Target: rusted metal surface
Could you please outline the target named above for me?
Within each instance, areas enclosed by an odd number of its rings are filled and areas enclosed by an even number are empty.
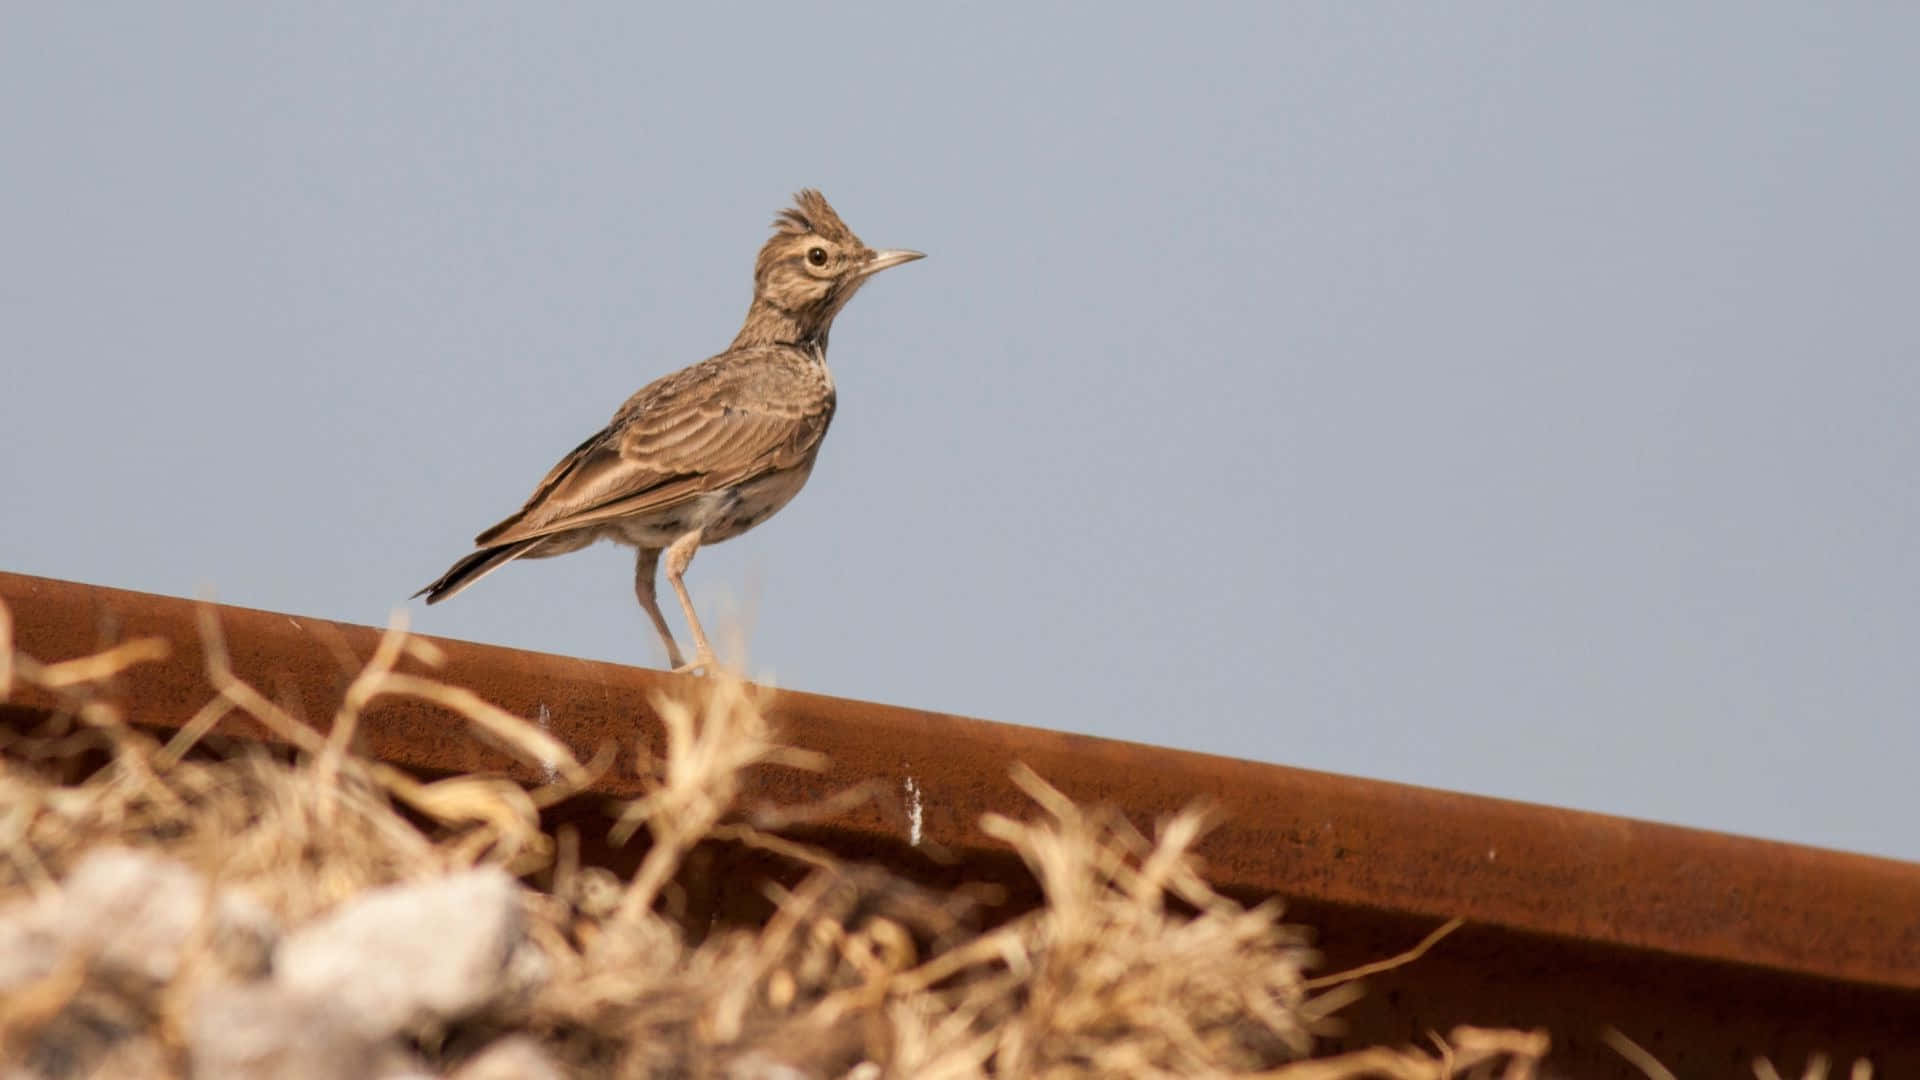
[[[1025,813],[1027,803],[1007,777],[1020,760],[1078,801],[1116,803],[1143,825],[1202,796],[1215,802],[1225,819],[1201,846],[1210,879],[1240,897],[1286,896],[1294,917],[1319,929],[1331,968],[1397,952],[1445,918],[1463,916],[1471,925],[1420,962],[1370,981],[1374,993],[1347,1013],[1350,1043],[1409,1041],[1460,1022],[1550,1027],[1561,1045],[1553,1060],[1569,1075],[1638,1075],[1594,1038],[1601,1026],[1617,1025],[1683,1075],[1744,1075],[1755,1052],[1796,1068],[1809,1050],[1872,1057],[1884,1075],[1920,1075],[1920,865],[789,691],[773,705],[788,741],[829,756],[827,773],[757,772],[755,797],[802,802],[875,779],[898,799],[858,808],[810,831],[810,837],[851,858],[877,859],[926,880],[991,880],[1009,887],[1015,907],[1033,894],[1017,862],[976,829],[982,812]],[[134,636],[160,635],[175,643],[170,661],[137,667],[121,681],[143,724],[180,725],[209,698],[193,601],[0,573],[0,597],[13,610],[18,648],[45,660],[67,659]],[[440,676],[545,726],[584,758],[607,741],[621,747],[622,763],[602,785],[610,795],[632,792],[631,753],[658,735],[649,696],[676,683],[661,672],[435,638],[448,657]],[[236,673],[293,711],[323,721],[378,638],[378,629],[261,611],[218,607]],[[424,771],[503,771],[533,778],[430,705],[383,700],[362,719],[364,751]],[[33,719],[32,702],[11,707],[16,721]]]

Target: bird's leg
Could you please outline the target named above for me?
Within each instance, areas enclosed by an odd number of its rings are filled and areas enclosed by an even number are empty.
[[[717,667],[716,658],[702,627],[683,581],[683,576],[703,538],[703,530],[695,529],[676,540],[665,550],[666,562],[665,573],[683,608],[695,644],[696,656],[692,665],[677,666],[676,670],[690,670],[694,668],[704,668],[711,672]]]
[[[666,648],[669,667],[678,669],[683,666],[683,660],[680,652],[657,602],[655,587],[656,570],[660,554],[660,549],[639,548],[635,574],[635,592],[640,604],[652,622]]]

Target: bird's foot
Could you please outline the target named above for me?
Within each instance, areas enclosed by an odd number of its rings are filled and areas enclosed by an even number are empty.
[[[674,674],[703,675],[710,676],[720,672],[720,666],[714,654],[709,651],[701,651],[691,662],[675,664],[671,669]]]

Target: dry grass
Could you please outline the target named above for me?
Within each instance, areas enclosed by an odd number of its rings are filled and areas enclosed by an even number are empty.
[[[742,771],[755,766],[816,767],[814,757],[781,745],[755,688],[723,677],[655,705],[665,725],[665,755],[644,765],[645,795],[619,808],[607,825],[614,842],[645,836],[648,849],[630,880],[581,863],[577,834],[544,829],[540,809],[591,784],[606,761],[581,762],[537,727],[423,673],[439,660],[428,644],[391,629],[322,732],[234,676],[210,611],[205,619],[210,699],[194,720],[164,744],[136,727],[100,688],[130,666],[166,657],[166,641],[133,641],[92,657],[48,663],[16,653],[0,606],[0,699],[24,686],[57,696],[65,708],[45,730],[0,733],[0,907],[52,893],[83,854],[104,845],[134,846],[178,858],[218,885],[242,890],[292,927],[370,888],[497,864],[526,880],[524,900],[546,975],[535,992],[462,1020],[414,1048],[431,1067],[447,1071],[501,1032],[529,1032],[565,1070],[579,1076],[1266,1077],[1275,1079],[1533,1077],[1548,1048],[1544,1034],[1460,1028],[1429,1050],[1382,1048],[1315,1060],[1312,1040],[1356,992],[1350,983],[1309,984],[1306,939],[1271,903],[1247,909],[1211,890],[1189,853],[1208,825],[1204,811],[1187,810],[1145,836],[1113,810],[1077,806],[1028,770],[1015,777],[1036,807],[1024,820],[991,815],[982,826],[1021,855],[1046,893],[1043,907],[982,933],[967,895],[932,892],[876,867],[845,864],[765,831],[780,814],[744,818],[736,805]],[[464,719],[474,732],[559,778],[544,789],[478,775],[424,783],[351,751],[362,710],[387,694],[428,698]],[[185,1042],[179,986],[107,987],[84,956],[0,998],[0,1060],[60,1034],[59,1017],[85,995],[106,993],[131,1025],[145,1025],[160,1052],[141,1069],[180,1072]],[[716,931],[682,925],[666,902],[695,845],[714,836],[757,845],[812,867],[791,891],[773,889],[776,909],[764,926]],[[250,715],[296,751],[289,755],[212,734],[224,716]]]

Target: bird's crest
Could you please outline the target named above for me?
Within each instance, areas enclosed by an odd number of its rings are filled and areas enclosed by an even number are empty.
[[[796,194],[794,206],[780,211],[773,224],[773,228],[782,235],[802,235],[810,233],[827,239],[845,243],[857,242],[857,239],[818,190],[807,187]]]

